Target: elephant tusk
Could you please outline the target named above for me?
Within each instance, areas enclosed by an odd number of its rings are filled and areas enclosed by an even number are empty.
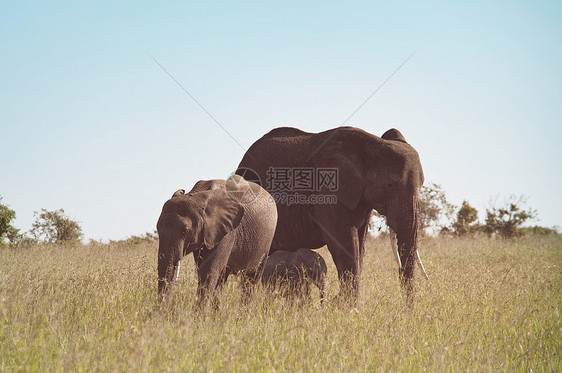
[[[429,280],[429,278],[422,263],[421,258],[420,258],[418,250],[416,250],[416,260],[418,264],[426,279]]]
[[[391,247],[395,258],[399,267],[399,269],[402,269],[402,266],[398,250],[397,239],[396,234],[392,228],[389,228],[390,232],[390,237]]]
[[[179,277],[180,271],[180,261],[178,261],[175,277],[174,281],[177,281]]]

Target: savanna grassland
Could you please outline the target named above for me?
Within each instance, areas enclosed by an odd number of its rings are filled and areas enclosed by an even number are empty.
[[[304,304],[271,297],[260,288],[249,303],[242,303],[237,279],[232,276],[221,294],[221,308],[215,312],[194,313],[193,308],[196,280],[192,256],[184,258],[180,277],[167,310],[159,310],[156,294],[156,244],[131,245],[43,246],[0,250],[0,371],[264,371],[560,371],[562,367],[562,323],[560,317],[562,302],[562,240],[559,236],[539,237],[530,236],[512,240],[423,238],[420,252],[431,280],[416,277],[417,296],[413,308],[407,307],[400,292],[396,266],[388,242],[375,239],[368,241],[359,303],[354,306],[333,303],[319,304],[317,290],[310,302]],[[335,296],[338,290],[336,271],[324,247],[320,252],[329,264],[328,298]]]

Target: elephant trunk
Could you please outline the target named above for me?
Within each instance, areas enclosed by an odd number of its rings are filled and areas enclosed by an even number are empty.
[[[398,248],[397,239],[397,237],[395,232],[391,227],[390,229],[390,237],[391,247],[396,261],[400,270],[402,269],[402,265]],[[429,281],[429,278],[423,264],[419,255],[419,250],[416,249],[416,261],[425,278]]]
[[[180,251],[178,245],[171,245],[161,242],[159,247],[158,266],[158,293],[161,300],[167,301],[173,282],[178,278],[180,266]]]
[[[396,225],[396,237],[398,254],[396,258],[399,265],[399,276],[402,284],[406,291],[409,298],[413,297],[413,276],[415,263],[419,257],[417,252],[418,246],[419,212],[419,199],[415,196],[408,200]],[[391,233],[391,242],[394,241],[392,231]],[[396,247],[393,248],[396,256]]]

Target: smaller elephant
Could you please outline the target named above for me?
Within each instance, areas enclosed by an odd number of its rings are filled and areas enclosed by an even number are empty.
[[[198,276],[197,305],[204,305],[208,299],[216,302],[216,289],[220,288],[231,273],[241,273],[244,278],[242,284],[246,297],[250,292],[250,286],[259,281],[273,237],[277,221],[277,211],[275,203],[268,192],[256,184],[245,180],[237,174],[226,180],[204,180],[197,182],[191,191],[178,190],[164,205],[157,224],[159,239],[158,264],[158,292],[163,301],[167,301],[172,284],[177,280],[180,262],[183,256],[194,253]]]
[[[278,285],[282,290],[284,294],[292,295],[299,294],[303,291],[308,296],[310,296],[310,283],[316,285],[320,291],[320,299],[322,303],[325,296],[325,287],[327,268],[326,264],[321,255],[309,249],[300,249],[295,252],[285,251],[276,251],[268,257],[262,278],[262,283],[266,286],[273,286]]]

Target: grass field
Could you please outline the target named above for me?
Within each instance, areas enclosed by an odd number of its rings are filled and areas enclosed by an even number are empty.
[[[232,277],[222,293],[220,310],[196,315],[193,310],[196,281],[192,256],[184,258],[180,277],[167,311],[160,311],[156,299],[156,244],[131,246],[98,244],[81,247],[39,246],[26,249],[0,250],[0,371],[253,371],[535,371],[562,371],[562,323],[560,317],[562,302],[562,239],[558,237],[524,237],[516,240],[422,238],[420,252],[431,280],[416,277],[417,295],[413,309],[406,307],[398,283],[396,266],[387,241],[370,240],[366,251],[360,300],[356,307],[328,303],[321,307],[316,291],[311,302],[291,304],[282,298],[271,299],[261,288],[248,304],[242,303],[236,278]],[[321,252],[328,264],[328,299],[337,294],[338,286],[335,269],[325,248]]]

